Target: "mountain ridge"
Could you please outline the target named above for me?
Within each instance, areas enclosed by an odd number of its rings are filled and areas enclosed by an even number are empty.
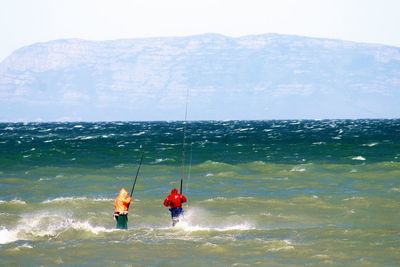
[[[94,41],[79,39],[64,39],[34,44],[18,49],[0,63],[0,120],[23,121],[48,120],[172,120],[181,118],[188,87],[190,90],[190,112],[194,119],[278,119],[363,118],[400,117],[398,101],[400,94],[400,48],[376,44],[357,43],[341,40],[274,34],[253,35],[233,37],[210,33],[185,37],[163,37]]]

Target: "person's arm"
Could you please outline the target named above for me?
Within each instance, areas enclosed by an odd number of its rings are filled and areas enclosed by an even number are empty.
[[[187,200],[185,196],[183,195],[181,195],[181,203],[185,203]]]
[[[131,204],[133,202],[133,198],[128,196],[128,197],[125,198],[124,201],[126,204]]]
[[[170,205],[170,202],[168,197],[166,197],[164,201],[164,206],[167,207]]]

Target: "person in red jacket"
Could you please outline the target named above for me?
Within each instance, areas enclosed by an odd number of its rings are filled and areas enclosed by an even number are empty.
[[[164,201],[164,206],[169,207],[169,211],[171,212],[172,224],[172,226],[175,226],[179,221],[179,217],[183,214],[182,203],[186,202],[187,200],[185,196],[179,193],[178,192],[176,188],[174,188],[173,190],[172,188],[170,195],[167,196]]]

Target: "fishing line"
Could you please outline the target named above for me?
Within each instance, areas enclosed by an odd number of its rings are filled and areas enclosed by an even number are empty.
[[[182,152],[182,165],[181,169],[180,188],[180,192],[182,195],[182,187],[183,181],[185,174],[185,170],[186,152],[186,139],[187,121],[188,108],[189,94],[189,87],[187,90],[186,98],[185,117],[183,124],[183,133]]]
[[[192,147],[193,143],[191,141],[190,150],[190,155],[189,166],[187,178],[186,186],[186,190],[187,194],[189,191],[188,188],[189,190],[189,185],[191,176],[192,160],[192,153],[193,155],[192,150],[193,152]],[[187,200],[186,204],[186,208],[189,208],[189,204]]]
[[[189,187],[189,184],[191,175],[192,161],[192,151],[193,153],[192,147],[193,143],[191,143],[190,148],[189,166],[187,178],[186,188],[186,192],[190,192],[188,191]]]

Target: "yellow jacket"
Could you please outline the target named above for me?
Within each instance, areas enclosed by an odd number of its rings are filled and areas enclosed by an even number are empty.
[[[121,189],[118,196],[115,198],[114,203],[114,211],[115,213],[126,214],[128,213],[129,205],[133,200],[133,198],[128,195],[128,193],[125,188],[121,188]]]

